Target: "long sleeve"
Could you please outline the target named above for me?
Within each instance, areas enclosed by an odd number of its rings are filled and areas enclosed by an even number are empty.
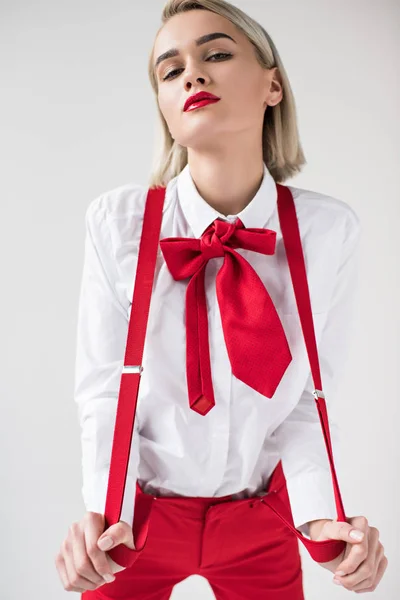
[[[83,486],[82,491],[83,499],[87,510],[104,514],[113,437],[120,381],[124,357],[128,327],[128,306],[124,306],[116,292],[116,267],[113,261],[111,239],[103,196],[99,196],[89,204],[85,217],[86,233],[84,258],[78,310],[74,397],[78,407],[79,422],[81,429]],[[123,504],[120,519],[132,525],[133,519],[137,472],[139,457],[139,436],[136,416]]]
[[[309,535],[308,521],[318,519],[336,519],[337,515],[328,457],[316,404],[313,394],[314,386],[311,372],[298,403],[293,410],[274,432],[282,461],[295,527],[305,534]],[[328,314],[318,347],[318,351],[323,388],[326,399],[334,458],[337,459],[339,450],[339,432],[337,424],[332,421],[330,413],[330,406],[335,403],[335,398],[348,356],[348,347],[351,337],[355,303],[355,296],[358,286],[359,252],[359,241],[362,228],[357,216],[351,209],[348,216],[338,271]]]

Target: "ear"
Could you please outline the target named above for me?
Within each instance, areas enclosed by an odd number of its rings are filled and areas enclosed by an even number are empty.
[[[265,101],[267,106],[275,106],[282,100],[283,96],[283,92],[282,79],[278,67],[274,67],[267,70],[267,93]]]

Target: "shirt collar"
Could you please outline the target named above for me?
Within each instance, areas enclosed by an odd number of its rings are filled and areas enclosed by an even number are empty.
[[[264,161],[263,179],[260,186],[255,195],[246,207],[236,215],[231,215],[225,216],[209,205],[202,197],[199,193],[193,181],[188,162],[177,177],[177,187],[179,200],[186,219],[196,238],[200,238],[204,231],[217,217],[232,222],[236,220],[236,216],[241,220],[246,228],[263,228],[268,221],[276,205],[277,197],[277,191],[275,182]]]

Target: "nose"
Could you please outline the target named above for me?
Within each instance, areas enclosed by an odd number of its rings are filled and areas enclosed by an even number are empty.
[[[193,79],[192,77],[188,77],[188,78],[185,82],[185,87],[186,89],[190,89],[192,84],[191,83],[192,79]],[[196,83],[201,83],[203,86],[205,82],[205,78],[203,77],[197,77],[196,79]]]

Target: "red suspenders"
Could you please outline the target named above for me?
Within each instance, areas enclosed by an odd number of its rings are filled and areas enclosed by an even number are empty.
[[[148,190],[143,223],[124,361],[121,377],[112,449],[105,509],[105,530],[120,519],[135,417],[143,354],[161,225],[166,188],[161,186]],[[346,518],[334,465],[327,410],[323,392],[304,258],[293,197],[288,187],[276,183],[278,193],[277,206],[284,244],[312,374],[315,398],[329,459],[334,490],[338,521],[346,521]],[[261,499],[293,532],[305,546],[314,561],[325,562],[334,559],[344,550],[346,543],[341,540],[312,541],[294,527],[293,520],[286,506],[273,489]],[[109,555],[117,563],[127,568],[135,562],[146,543],[153,497],[147,493],[136,497],[133,525],[134,538],[136,549],[132,550],[121,544],[110,550]]]

